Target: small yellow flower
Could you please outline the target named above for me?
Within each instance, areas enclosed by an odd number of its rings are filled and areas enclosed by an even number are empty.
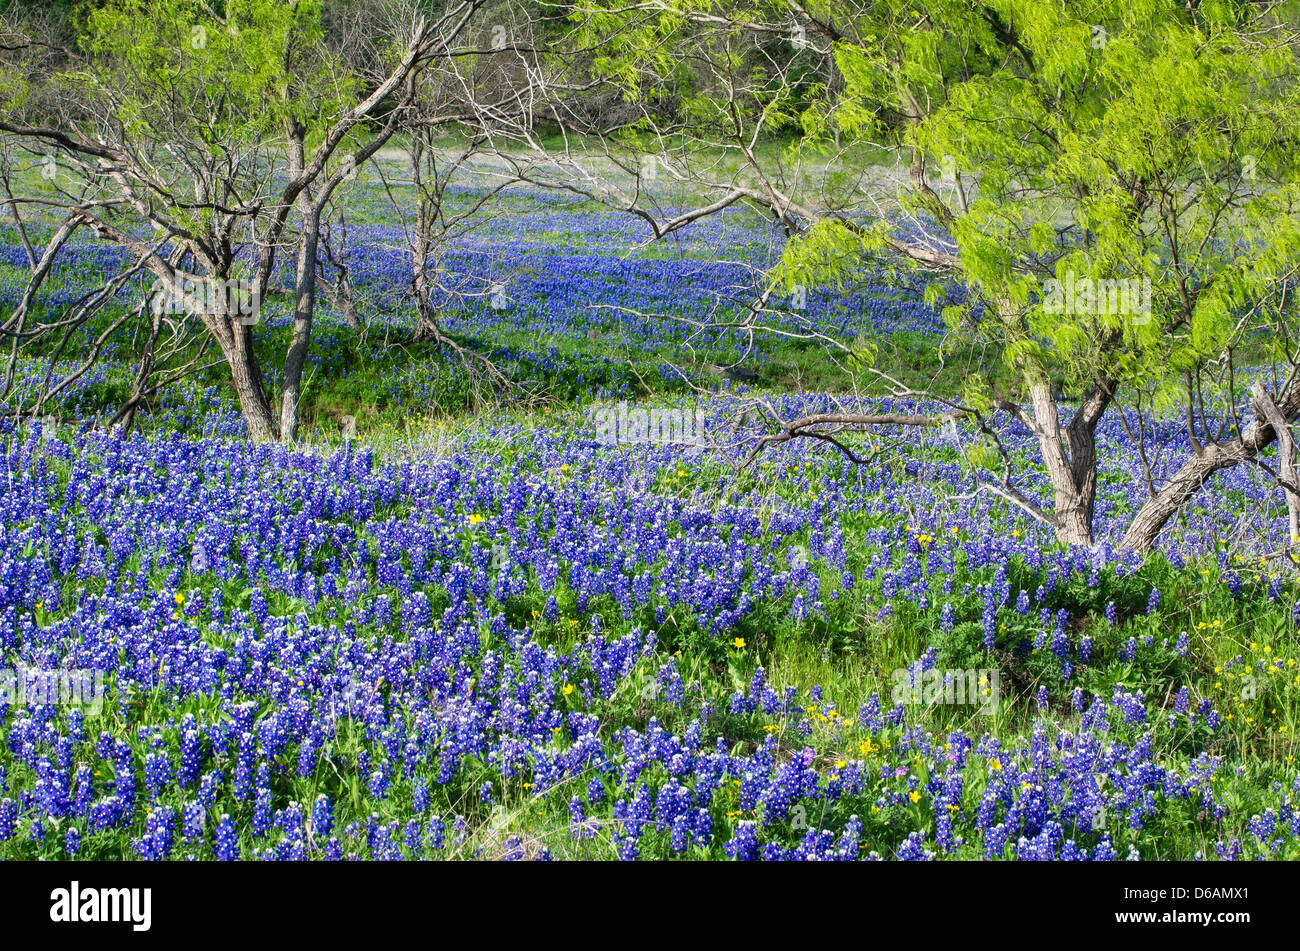
[[[909,795],[909,798],[914,804],[919,802],[921,798],[921,794],[917,791],[913,790]]]
[[[475,526],[483,521],[483,517],[478,513],[473,513],[469,516],[468,521],[471,526]]]
[[[562,691],[563,695],[567,697],[573,693],[574,689],[573,684],[565,684]]]
[[[178,605],[183,605],[185,601],[184,595],[178,592],[174,596],[174,602]]]
[[[995,772],[1002,770],[1002,765],[999,760],[993,759],[988,761],[988,766],[990,770]]]
[[[741,637],[738,636],[733,639],[733,647],[738,650],[745,648],[747,642]]]

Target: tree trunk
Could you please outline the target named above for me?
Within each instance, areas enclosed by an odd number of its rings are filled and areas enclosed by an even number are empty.
[[[1281,434],[1268,417],[1276,413],[1284,424],[1295,420],[1300,413],[1300,386],[1289,386],[1277,397],[1271,397],[1258,382],[1251,392],[1256,409],[1256,419],[1241,438],[1208,444],[1196,450],[1172,478],[1141,507],[1126,532],[1121,546],[1141,552],[1149,551],[1161,531],[1170,519],[1214,473],[1255,457]]]
[[[1236,442],[1210,444],[1194,454],[1163,487],[1142,506],[1130,524],[1122,542],[1122,547],[1142,552],[1148,551],[1167,522],[1201,487],[1209,476],[1222,469],[1231,467],[1246,458],[1243,445]]]
[[[301,232],[296,265],[295,294],[295,311],[290,344],[286,354],[281,395],[280,437],[283,442],[292,443],[297,439],[302,373],[310,347],[312,321],[314,312],[320,213],[318,204],[314,202],[305,187],[296,198],[301,218]],[[295,121],[289,128],[289,166],[290,177],[300,174],[304,166],[304,130]]]
[[[422,164],[424,160],[425,144],[421,132],[417,131],[412,137],[410,149],[413,181],[415,188],[417,204],[417,219],[415,228],[410,240],[411,252],[412,285],[416,301],[418,321],[417,339],[428,341],[442,339],[432,301],[432,294],[429,282],[428,269],[431,231],[434,217],[429,194],[424,189]]]
[[[1288,545],[1293,546],[1300,542],[1300,496],[1294,487],[1298,487],[1296,448],[1289,424],[1280,409],[1265,389],[1262,382],[1256,381],[1251,390],[1254,404],[1271,426],[1278,437],[1279,447],[1278,476],[1282,483],[1288,511]]]
[[[426,214],[422,203],[418,213],[419,221],[411,241],[412,249],[412,285],[416,301],[418,320],[417,337],[423,340],[436,339],[438,335],[428,275],[428,239],[425,222]]]
[[[1055,531],[1057,540],[1063,544],[1090,547],[1094,544],[1093,525],[1093,507],[1091,498],[1086,498],[1076,493],[1071,494],[1063,506],[1061,492],[1055,492],[1057,526]]]
[[[280,433],[283,442],[292,443],[296,441],[298,428],[302,373],[310,347],[315,298],[315,282],[319,219],[314,205],[309,204],[302,225],[302,235],[298,256],[295,292],[295,312],[290,344],[286,354],[281,402]]]
[[[219,341],[231,372],[232,380],[252,440],[256,442],[267,442],[276,440],[275,421],[262,382],[252,345],[251,328],[236,321],[232,321],[232,337],[229,346],[224,338]]]
[[[1051,393],[1049,384],[1045,381],[1029,387],[1034,411],[1034,422],[1042,456],[1052,484],[1054,500],[1053,512],[1056,522],[1056,537],[1062,544],[1090,546],[1094,543],[1093,525],[1096,485],[1095,422],[1074,432],[1061,428],[1057,403]]]
[[[267,442],[276,440],[275,422],[265,390],[252,344],[252,327],[241,322],[237,315],[217,314],[201,314],[201,318],[218,345],[231,374],[231,378],[251,439],[256,442]]]

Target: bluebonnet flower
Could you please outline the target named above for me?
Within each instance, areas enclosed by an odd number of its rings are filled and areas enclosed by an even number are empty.
[[[238,841],[238,836],[231,818],[228,814],[223,814],[218,823],[215,835],[215,853],[218,860],[225,861],[237,860],[240,856],[240,847]]]

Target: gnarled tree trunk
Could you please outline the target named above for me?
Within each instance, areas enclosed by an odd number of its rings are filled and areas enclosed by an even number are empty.
[[[208,322],[210,326],[216,325],[223,328],[214,333],[231,373],[232,382],[252,439],[257,442],[267,442],[276,440],[275,420],[269,404],[253,349],[251,327],[218,314],[215,320]]]
[[[301,243],[299,247],[295,288],[295,311],[290,344],[285,357],[283,389],[281,399],[280,433],[282,441],[289,443],[295,442],[297,437],[302,374],[310,347],[315,298],[316,257],[318,245],[318,218],[312,205],[304,214]]]
[[[1286,426],[1300,415],[1300,387],[1289,385],[1277,396],[1270,395],[1259,382],[1252,389],[1252,400],[1256,409],[1256,419],[1240,438],[1211,443],[1198,447],[1172,478],[1142,506],[1128,528],[1122,543],[1123,547],[1142,552],[1149,551],[1163,527],[1214,473],[1253,458],[1286,431]],[[1282,423],[1281,427],[1270,421],[1270,417]]]
[[[297,437],[299,404],[301,397],[301,376],[310,347],[315,298],[315,288],[319,234],[319,216],[308,189],[304,187],[295,200],[301,217],[301,234],[297,254],[295,284],[295,309],[289,348],[286,353],[281,394],[280,435],[283,442],[294,443]],[[302,174],[305,162],[304,145],[305,129],[295,121],[288,128],[289,150],[289,173],[291,178]]]
[[[1115,381],[1105,376],[1097,380],[1077,410],[1069,425],[1062,428],[1057,401],[1047,380],[1043,380],[1029,387],[1034,415],[1032,423],[1053,488],[1054,503],[1053,512],[1058,540],[1065,544],[1091,546],[1094,542],[1093,528],[1097,482],[1096,427],[1112,399]]]

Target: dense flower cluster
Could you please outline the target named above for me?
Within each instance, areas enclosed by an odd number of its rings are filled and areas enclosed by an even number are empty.
[[[1256,469],[1231,469],[1202,490],[1147,563],[1112,547],[1148,473],[1117,414],[1102,422],[1098,546],[1067,550],[988,492],[961,454],[962,429],[909,437],[887,461],[864,468],[812,444],[786,444],[739,471],[754,424],[738,421],[747,393],[721,384],[704,406],[708,433],[731,448],[708,454],[686,444],[607,444],[580,410],[551,413],[543,423],[490,422],[407,454],[252,445],[218,392],[170,391],[154,408],[153,425],[126,438],[85,427],[0,429],[0,670],[94,673],[103,693],[71,704],[0,694],[0,855],[291,860],[486,855],[925,860],[950,856],[1069,860],[1164,857],[1169,830],[1193,830],[1204,857],[1291,856],[1300,845],[1296,771],[1229,759],[1228,731],[1250,729],[1293,746],[1298,659],[1284,634],[1260,630],[1206,682],[1192,651],[1226,635],[1207,609],[1195,629],[1164,634],[1158,623],[1189,571],[1202,572],[1197,601],[1280,603],[1285,591],[1274,554],[1287,529],[1274,484]],[[618,309],[703,317],[750,285],[778,247],[776,234],[727,214],[687,229],[676,257],[628,259],[614,252],[636,240],[628,225],[553,200],[536,202],[463,238],[443,262],[455,330],[482,335],[503,321],[537,339],[619,334],[650,355],[682,345],[687,329]],[[999,667],[1004,695],[986,707],[937,710],[891,695],[888,678],[870,679],[854,697],[808,678],[780,679],[758,662],[788,636],[832,648],[864,630],[853,646],[890,642],[911,684],[942,670]],[[939,327],[936,311],[867,279],[847,295],[810,294],[790,319],[835,336]],[[360,225],[348,251],[358,280],[384,294],[405,282],[391,226]],[[577,386],[598,397],[627,391],[627,371],[613,362],[578,369]],[[435,384],[418,364],[385,380],[398,400]],[[786,417],[828,408],[823,396],[768,396]],[[541,370],[580,360],[553,347],[510,355]],[[81,244],[67,250],[91,272],[116,266],[109,251]],[[1171,424],[1153,477],[1166,475],[1185,437]],[[338,325],[324,319],[314,360],[329,371]],[[1019,428],[1003,440],[1015,459],[1033,453],[1032,435]],[[508,312],[479,292],[489,280],[505,282]],[[1226,540],[1245,512],[1255,518],[1252,536]],[[1027,467],[1019,484],[1046,497],[1047,485]],[[740,348],[746,340],[719,328],[710,343]],[[34,386],[41,368],[23,365],[17,393]],[[75,295],[78,277],[69,273],[53,293]],[[10,278],[0,282],[0,305],[16,294]],[[535,236],[570,235],[568,250]],[[105,380],[89,374],[70,399]]]
[[[601,447],[581,425],[468,436],[452,456],[379,461],[366,451],[319,455],[229,440],[87,434],[70,443],[33,432],[6,434],[0,596],[0,647],[6,666],[103,670],[108,690],[99,716],[57,705],[3,705],[4,771],[0,776],[0,837],[15,854],[75,854],[126,837],[140,857],[395,857],[488,846],[491,830],[516,828],[514,811],[554,798],[566,809],[574,841],[598,838],[623,857],[717,849],[740,858],[927,857],[938,854],[1106,859],[1153,821],[1218,823],[1228,811],[1214,787],[1223,759],[1203,753],[1174,764],[1152,741],[1155,726],[1187,737],[1212,735],[1221,721],[1209,701],[1180,693],[1165,724],[1139,689],[1116,688],[1113,697],[1038,690],[1038,718],[1025,741],[959,730],[937,734],[908,725],[909,713],[885,697],[846,719],[819,692],[772,685],[760,667],[718,707],[699,680],[686,682],[660,639],[685,624],[722,651],[756,617],[798,624],[798,599],[824,613],[854,591],[989,631],[997,648],[1071,661],[1056,670],[1069,681],[1091,660],[1052,605],[1056,591],[1131,575],[1137,564],[1106,549],[1065,551],[983,526],[1006,525],[1008,513],[978,508],[924,542],[899,516],[931,494],[936,480],[850,470],[829,459],[808,467],[796,450],[772,463],[799,470],[781,483],[789,498],[759,489],[713,494],[714,464],[676,447]],[[1252,824],[1251,849],[1275,854],[1300,823],[1289,787]],[[606,717],[630,692],[649,719],[612,729]],[[839,526],[855,515],[878,523],[855,548]],[[660,470],[659,491],[625,487],[634,474]],[[810,538],[811,560],[791,560],[789,540]]]

